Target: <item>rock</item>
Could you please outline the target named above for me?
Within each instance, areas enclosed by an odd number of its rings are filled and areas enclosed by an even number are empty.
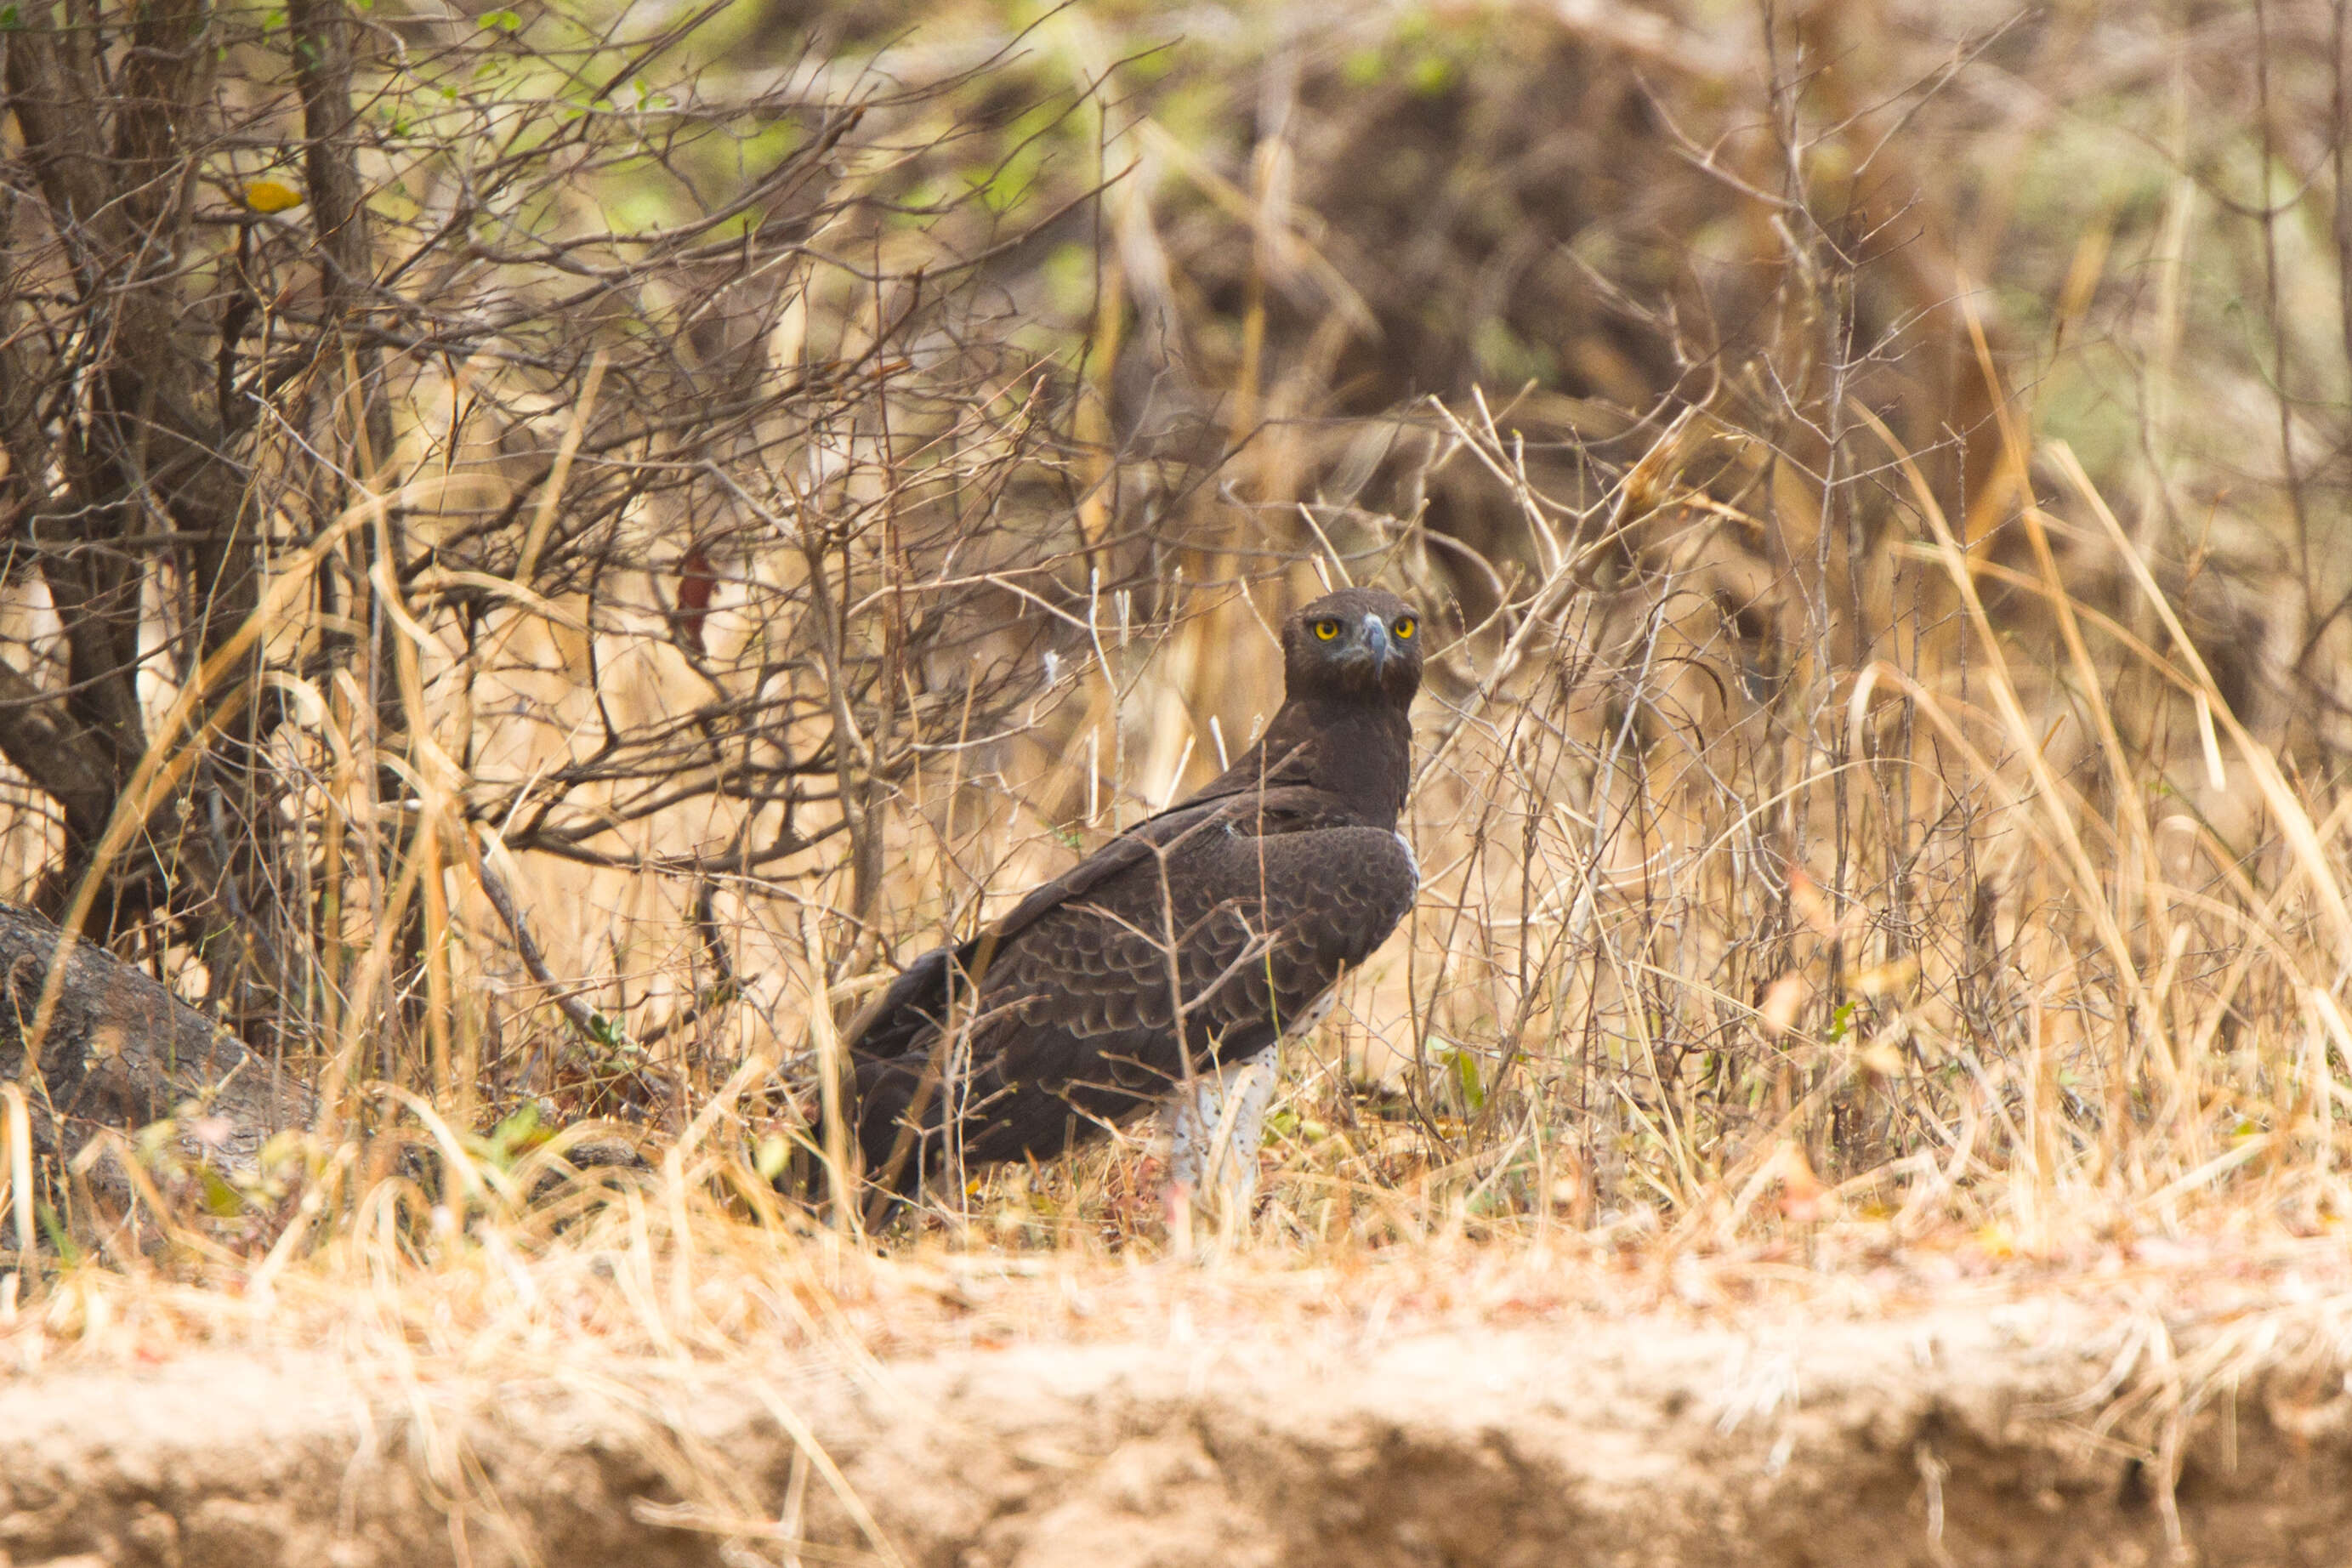
[[[192,1163],[208,1163],[233,1178],[252,1173],[267,1140],[281,1131],[310,1126],[317,1112],[317,1093],[306,1079],[257,1055],[138,969],[83,941],[71,943],[56,1010],[40,1047],[37,1073],[26,1071],[26,1042],[60,936],[59,930],[28,910],[0,904],[0,1079],[20,1083],[27,1100],[36,1156],[71,1160],[100,1128],[127,1131],[172,1118],[179,1148]],[[89,1173],[95,1188],[120,1193],[128,1185],[110,1159],[100,1159]]]

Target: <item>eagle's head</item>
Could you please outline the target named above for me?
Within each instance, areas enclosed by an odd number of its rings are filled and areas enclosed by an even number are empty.
[[[1283,629],[1287,698],[1383,699],[1401,707],[1410,703],[1421,681],[1423,629],[1419,614],[1402,599],[1380,589],[1349,587],[1315,600],[1289,618]]]

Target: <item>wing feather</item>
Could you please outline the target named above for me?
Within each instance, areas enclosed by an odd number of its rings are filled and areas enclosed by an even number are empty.
[[[857,1030],[862,1142],[870,1170],[886,1168],[929,1069],[934,1104],[919,1117],[929,1143],[950,1119],[969,1162],[1051,1155],[1105,1122],[1118,1122],[1154,1104],[1187,1075],[1259,1053],[1387,937],[1409,908],[1418,881],[1410,854],[1392,832],[1347,821],[1305,789],[1197,804],[1149,823],[1028,898],[983,938],[918,960]],[[962,973],[969,1068],[942,1097],[934,1056],[948,1013],[949,983]],[[920,1161],[903,1161],[897,1184],[909,1192],[936,1153],[927,1147]],[[961,1101],[951,1119],[937,1109],[940,1098]]]

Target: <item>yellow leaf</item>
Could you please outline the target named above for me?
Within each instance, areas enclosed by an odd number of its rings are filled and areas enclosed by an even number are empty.
[[[300,205],[303,199],[301,194],[287,184],[273,179],[262,179],[249,183],[243,191],[243,201],[252,211],[267,214],[274,214]]]

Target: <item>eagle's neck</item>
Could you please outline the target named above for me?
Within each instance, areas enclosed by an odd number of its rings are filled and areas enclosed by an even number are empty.
[[[1411,722],[1404,709],[1390,701],[1327,698],[1293,698],[1279,710],[1262,738],[1203,794],[1229,794],[1266,785],[1307,785],[1339,798],[1366,825],[1393,831],[1410,781]]]

